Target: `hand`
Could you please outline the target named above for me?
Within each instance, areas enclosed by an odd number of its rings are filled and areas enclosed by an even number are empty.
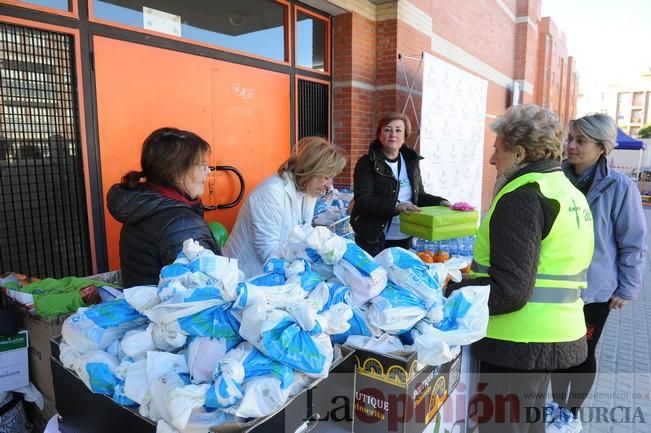
[[[451,203],[447,200],[442,200],[439,205],[441,206],[450,207]]]
[[[621,298],[617,296],[613,296],[610,300],[609,305],[609,309],[612,310],[618,310],[623,308],[629,301],[625,299]]]
[[[414,212],[420,212],[421,210],[420,208],[412,203],[408,202],[401,202],[396,206],[396,210],[399,212],[411,213]]]

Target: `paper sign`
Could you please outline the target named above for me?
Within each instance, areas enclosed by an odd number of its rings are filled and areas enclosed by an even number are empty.
[[[452,203],[460,201],[468,202],[477,209],[481,209],[482,169],[483,165],[484,123],[486,112],[487,82],[459,68],[429,54],[425,53],[424,62],[423,87],[421,118],[420,154],[425,158],[420,164],[424,188],[428,193],[446,198]]]
[[[181,36],[181,17],[179,16],[147,7],[143,7],[143,25],[144,29],[151,30],[175,36]]]

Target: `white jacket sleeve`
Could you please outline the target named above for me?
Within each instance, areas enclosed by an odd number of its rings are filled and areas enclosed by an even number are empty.
[[[285,219],[290,218],[290,214],[289,209],[284,210],[284,199],[282,194],[278,194],[270,190],[268,194],[261,194],[249,203],[251,207],[252,226],[254,237],[254,247],[256,254],[262,263],[278,251],[281,238],[283,224],[286,224]]]

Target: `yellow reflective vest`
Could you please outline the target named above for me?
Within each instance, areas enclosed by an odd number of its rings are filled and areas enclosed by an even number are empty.
[[[478,231],[473,260],[471,277],[489,276],[490,261],[490,222],[492,214],[501,197],[528,183],[537,183],[544,197],[557,201],[560,205],[560,210],[547,237],[542,240],[535,284],[532,295],[523,308],[514,312],[490,316],[487,332],[488,338],[525,343],[573,342],[586,334],[586,329],[580,290],[587,287],[587,269],[591,261],[594,248],[594,239],[592,215],[586,199],[567,179],[562,171],[547,173],[529,173],[518,177],[507,184],[499,191]]]

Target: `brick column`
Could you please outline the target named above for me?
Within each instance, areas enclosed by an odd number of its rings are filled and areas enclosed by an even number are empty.
[[[374,139],[374,130],[376,99],[375,91],[376,69],[376,30],[374,22],[354,12],[336,16],[333,21],[333,141],[347,150],[349,154],[349,163],[342,173],[334,182],[339,185],[352,185],[354,166],[358,159],[367,152],[369,143]]]

